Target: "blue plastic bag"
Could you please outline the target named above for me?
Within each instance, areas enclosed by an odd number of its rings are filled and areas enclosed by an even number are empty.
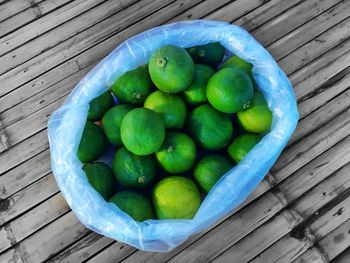
[[[165,252],[174,248],[183,242],[194,233],[204,230],[229,213],[242,202],[246,199],[262,180],[278,157],[295,129],[298,118],[296,102],[292,87],[288,79],[270,55],[250,34],[240,27],[219,21],[198,20],[181,22],[158,27],[142,33],[131,38],[120,45],[83,78],[70,94],[64,104],[52,114],[48,124],[48,130],[51,154],[52,168],[57,184],[70,207],[83,224],[95,232],[128,244],[143,250]],[[82,169],[82,164],[77,158],[76,154],[86,119],[90,101],[108,89],[120,75],[125,72],[147,63],[153,51],[164,45],[169,44],[185,47],[207,44],[213,42],[220,42],[226,49],[253,64],[253,76],[264,95],[273,114],[272,130],[257,144],[241,162],[223,176],[206,197],[196,215],[192,220],[149,220],[142,222],[137,222],[113,204],[108,203],[90,186]]]

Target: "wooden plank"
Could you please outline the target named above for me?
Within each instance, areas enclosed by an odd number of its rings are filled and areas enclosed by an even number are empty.
[[[311,20],[287,35],[272,43],[268,48],[274,58],[279,60],[287,54],[294,50],[299,50],[296,48],[315,38],[316,43],[313,44],[317,46],[322,45],[327,45],[327,42],[331,43],[336,41],[336,39],[340,39],[338,35],[335,40],[327,38],[318,38],[318,36],[328,30],[329,32],[336,31],[332,27],[348,17],[349,17],[350,8],[350,4],[345,2],[340,2],[334,6],[318,16],[311,19]],[[305,57],[306,53],[300,53],[299,60]],[[288,74],[292,72],[292,70],[285,69],[286,73]],[[348,32],[348,28],[344,27],[343,31]],[[321,40],[321,43],[316,44],[318,40]],[[287,63],[283,63],[282,66],[287,66]],[[299,67],[291,65],[295,69]],[[323,43],[322,39],[327,39]],[[306,51],[316,52],[312,50],[308,50]],[[346,37],[344,38],[340,37],[344,41]]]
[[[270,221],[260,227],[253,232],[249,235],[239,241],[224,252],[216,257],[212,262],[231,262],[234,257],[235,263],[246,262],[253,258],[267,247],[272,244],[283,236],[302,221],[302,217],[292,210],[284,210],[280,215],[276,216]]]
[[[104,249],[102,253],[108,253],[104,251],[109,250],[104,248],[116,241],[105,237],[104,237],[93,232],[84,237],[80,240],[58,254],[54,257],[48,260],[47,262],[82,262],[88,259],[88,258]],[[118,250],[114,250],[110,255],[115,255]],[[107,262],[105,261],[99,261],[102,262]]]
[[[41,229],[22,241],[22,242],[0,255],[0,262],[43,262],[68,245],[75,242],[86,235],[89,230],[83,226],[75,216],[71,213],[68,213]]]
[[[350,256],[350,245],[348,248],[333,260],[332,263],[348,263]]]
[[[28,8],[31,8],[34,4],[34,6],[44,0],[35,0],[29,1],[17,0],[13,0],[11,1],[10,1],[2,3],[4,1],[0,1],[1,6],[0,7],[0,21],[2,21]]]
[[[294,259],[293,263],[327,263],[329,262],[324,256],[316,247],[312,247],[304,252],[304,253],[295,260]]]
[[[350,142],[350,137],[348,137],[339,143],[294,173],[293,176],[288,178],[281,183],[278,187],[283,193],[288,201],[296,196],[301,195],[307,186],[309,190],[315,185],[337,170],[342,167],[350,161],[350,150],[348,146]]]
[[[331,260],[333,259],[341,253],[350,246],[350,220],[347,220],[347,221],[330,233],[327,236],[320,240],[317,244],[323,251],[327,256],[328,259]]]
[[[100,253],[94,257],[87,261],[87,262],[92,263],[101,263],[99,262],[109,263],[120,262],[131,253],[136,250],[132,247],[124,244],[123,243],[115,242],[110,246],[105,249]]]
[[[41,228],[64,214],[70,210],[66,202],[60,193],[50,198],[46,201],[38,206],[32,209],[20,217],[6,224],[0,228],[0,253],[18,243],[28,236],[39,230]]]
[[[303,166],[337,143],[349,134],[349,122],[350,110],[347,110],[319,129],[285,151],[276,162],[272,170],[273,175],[275,176],[278,182],[280,182]],[[284,165],[283,161],[287,162]]]
[[[284,13],[276,19],[268,22],[259,28],[259,31],[255,32],[254,35],[260,43],[265,46],[272,43],[283,36],[288,32],[309,21],[341,1],[337,0],[321,1],[323,0],[312,0],[308,1],[304,1],[300,4]],[[285,27],[286,24],[289,27]]]
[[[1,201],[0,221],[0,225],[2,225],[24,212],[28,210],[37,204],[43,201],[49,197],[59,192],[56,183],[52,174],[49,176],[44,177],[36,182],[36,183],[29,186],[16,193],[10,197]]]
[[[10,17],[4,21],[0,22],[0,37],[4,37],[7,34],[19,28],[24,25],[37,19],[58,8],[59,8],[72,1],[73,0],[62,0],[58,2],[53,0],[47,0],[39,3],[34,4],[29,8],[21,12],[14,16]],[[21,2],[27,2],[26,0]]]
[[[26,140],[22,143],[17,144],[16,146],[12,147],[5,152],[0,155],[0,175],[8,170],[34,156],[39,153],[48,148],[48,143],[46,130],[44,130]]]
[[[0,120],[0,153],[3,152],[9,148],[9,142],[8,142],[9,140],[7,134],[5,133],[4,126],[1,119]]]
[[[55,27],[92,8],[104,0],[92,0],[78,1],[78,0],[72,2],[53,12],[25,26],[6,36],[0,40],[0,55],[6,54],[17,47]]]
[[[137,2],[136,0],[123,0],[122,2],[118,1],[107,1],[70,20],[33,40],[3,56],[0,61],[5,64],[0,66],[0,74],[5,72],[46,51],[55,46],[92,26],[99,28],[96,24],[109,17],[112,15],[120,12],[122,17],[126,11],[121,11],[125,8]],[[73,43],[69,41],[66,46],[69,47]],[[141,4],[148,1],[141,1]],[[140,6],[140,3],[135,5]],[[114,19],[115,21],[116,16],[115,14]]]

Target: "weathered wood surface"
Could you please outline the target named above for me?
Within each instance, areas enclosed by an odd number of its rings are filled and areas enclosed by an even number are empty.
[[[349,262],[350,176],[350,1],[332,0],[293,0],[289,1],[279,0],[198,0],[192,1],[178,0],[156,1],[144,0],[100,1],[66,0],[0,0],[0,246],[0,262],[167,262],[249,262]],[[253,34],[271,53],[292,82],[298,101],[300,120],[295,134],[267,177],[246,202],[209,229],[194,236],[169,253],[147,253],[94,233],[84,227],[70,210],[56,185],[50,169],[50,160],[46,130],[47,120],[53,110],[59,107],[72,89],[88,71],[122,41],[140,32],[158,25],[182,20],[199,18],[216,19],[241,25]]]

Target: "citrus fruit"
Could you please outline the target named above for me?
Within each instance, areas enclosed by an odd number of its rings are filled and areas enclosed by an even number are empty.
[[[104,133],[101,127],[91,122],[87,121],[84,128],[79,146],[77,152],[78,159],[83,163],[93,161],[99,158],[103,153],[106,147],[106,141]]]
[[[195,161],[196,157],[196,146],[193,140],[187,135],[182,133],[176,132],[171,132],[166,135],[165,141],[162,146],[156,153],[156,157],[161,167],[166,171],[170,173],[179,173],[184,172],[190,169],[193,165]]]
[[[102,119],[102,127],[109,142],[116,146],[121,146],[122,144],[120,132],[120,128],[122,120],[127,113],[134,108],[131,106],[124,104],[120,104],[122,105],[117,105],[107,111],[104,115]]]
[[[164,121],[161,115],[151,110],[143,108],[137,108],[128,112],[123,119],[121,125],[121,139],[124,145],[128,150],[137,155],[148,155],[157,151],[162,146],[165,136],[165,128]]]
[[[226,146],[229,142],[233,134],[233,127],[232,122],[230,118],[227,114],[220,112],[216,110],[211,106],[207,104],[204,104],[197,107],[189,114],[188,121],[188,127],[190,132],[192,136],[202,147],[212,150],[217,150],[222,148]]]
[[[112,196],[114,192],[115,180],[113,173],[110,167],[104,163],[102,162],[93,162],[95,163],[90,163],[84,164],[82,168],[84,171],[87,177],[90,184],[95,188],[97,192],[99,192],[104,199],[107,200]]]
[[[152,87],[152,82],[150,78],[148,73],[147,66],[141,66],[133,70],[127,72],[120,76],[111,87],[112,91],[120,102],[135,105],[142,105],[144,101],[148,95],[151,91]]]
[[[204,103],[207,101],[206,92],[206,86],[209,79],[215,72],[213,69],[206,65],[200,64],[196,64],[195,67],[195,73],[194,78],[192,82],[188,88],[183,92],[185,100],[190,104],[195,105],[199,104]]]
[[[223,175],[232,168],[231,163],[223,156],[216,154],[206,156],[198,162],[194,169],[194,176],[199,185],[202,187],[205,192],[209,192],[210,190],[221,177]]]
[[[220,43],[216,42],[214,43],[210,43],[205,45],[197,46],[192,47],[187,49],[192,58],[195,63],[201,64],[205,64],[214,68],[216,68],[223,58],[224,57],[225,49]]]
[[[248,76],[242,71],[235,68],[224,68],[217,72],[212,76],[208,82],[206,92],[207,97],[210,104],[216,109],[222,112],[227,113],[235,113],[249,107],[254,93],[253,87],[251,82]]]
[[[259,135],[255,134],[243,134],[234,139],[232,143],[229,145],[228,150],[227,149],[229,155],[232,159],[234,162],[239,163],[248,153],[260,140],[261,138]]]
[[[150,201],[143,195],[139,193],[132,191],[121,191],[113,196],[110,201],[119,207],[123,211],[133,218],[135,220],[141,222],[148,219],[154,219],[154,213]]]
[[[150,76],[154,84],[162,91],[168,93],[176,93],[180,92],[184,90],[189,86],[193,79],[194,73],[194,63],[191,57],[186,50],[180,47],[169,45],[165,46],[161,47],[154,52],[151,57],[148,64]]]
[[[241,125],[247,132],[256,133],[265,133],[269,131],[271,127],[272,121],[272,113],[269,108],[264,98],[263,94],[259,92],[255,92],[252,103],[249,109],[243,111],[237,112],[238,120]]]
[[[222,64],[220,68],[235,67],[242,70],[243,71],[248,75],[255,89],[258,87],[252,74],[252,69],[253,65],[252,64],[247,62],[239,57],[235,55],[232,56]]]
[[[159,219],[192,219],[196,213],[201,203],[199,190],[193,181],[185,177],[181,176],[169,176],[158,182],[158,184],[154,187],[152,196],[156,214]]]
[[[116,177],[118,182],[122,185],[126,187],[141,188],[148,186],[155,176],[156,168],[154,160],[151,155],[145,156],[139,156],[132,153],[123,147],[116,151],[112,164],[113,171]]]
[[[144,108],[150,109],[162,115],[164,119],[166,128],[176,128],[180,129],[184,126],[187,110],[186,106],[184,102],[181,97],[175,94],[170,94],[164,93],[160,91],[155,91],[149,95],[146,99],[144,104]]]
[[[108,109],[114,105],[114,101],[112,96],[109,91],[106,91],[99,96],[93,99],[89,104],[90,106],[88,112],[88,120],[91,121],[96,121],[101,120],[103,115]]]

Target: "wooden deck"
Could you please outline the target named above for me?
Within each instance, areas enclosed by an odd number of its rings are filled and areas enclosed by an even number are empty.
[[[132,262],[205,262],[243,262],[266,263],[278,262],[319,263],[323,262],[350,263],[350,29],[350,1],[344,0],[165,0],[0,0],[0,262]],[[140,32],[158,25],[183,20],[201,18],[223,20],[242,26],[248,30],[269,50],[293,84],[298,101],[300,121],[295,134],[270,173],[247,201],[226,218],[207,231],[193,236],[182,245],[169,253],[147,253],[91,232],[82,225],[70,210],[57,187],[51,171],[46,127],[49,114],[60,106],[70,91],[87,72],[122,41]]]

